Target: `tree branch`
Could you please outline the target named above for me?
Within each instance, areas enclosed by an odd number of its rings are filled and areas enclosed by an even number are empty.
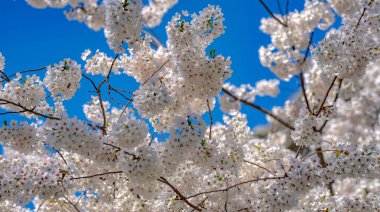
[[[208,191],[201,192],[187,197],[185,198],[188,199],[196,197],[200,195],[209,194],[219,192],[224,192],[236,187],[249,183],[262,181],[271,180],[281,179],[288,178],[288,176],[284,175],[285,176],[276,177],[258,178],[241,182],[227,187],[223,189],[212,190]]]
[[[108,172],[97,174],[87,176],[73,177],[72,176],[71,180],[84,179],[91,178],[99,176],[114,174],[120,174],[124,172],[122,171],[111,171],[113,172]]]
[[[210,103],[209,105],[209,101],[207,98],[207,104],[209,112],[210,123],[209,136],[209,140],[213,139],[212,138],[212,132],[213,118],[211,112]]]
[[[169,186],[177,195],[180,199],[181,200],[186,203],[186,204],[192,208],[197,211],[201,211],[201,209],[200,209],[196,206],[189,202],[186,197],[185,197],[171,184],[163,177],[161,177],[158,179],[157,180]]]
[[[241,99],[236,96],[229,91],[223,88],[222,87],[222,91],[226,93],[226,94],[230,96],[237,101],[239,101],[246,105],[247,105],[271,117],[283,125],[291,130],[295,130],[295,128],[281,119],[271,112],[263,108],[262,107],[255,104],[247,101],[243,99]]]
[[[272,17],[279,23],[286,28],[287,27],[288,27],[286,23],[282,22],[280,19],[275,16],[275,15],[265,3],[263,0],[259,0],[259,1],[261,4]]]
[[[335,76],[330,86],[327,91],[323,100],[318,111],[315,115],[316,116],[317,116],[322,112],[324,105],[325,101],[326,101],[331,90],[337,78],[337,76]]]
[[[44,114],[37,112],[33,109],[35,109],[35,107],[31,109],[27,108],[26,107],[21,105],[20,103],[16,103],[9,101],[5,99],[0,99],[0,101],[2,101],[8,104],[10,104],[18,107],[24,110],[19,112],[20,113],[28,112],[38,116],[43,117],[49,119],[59,120],[61,119],[56,117],[50,116],[48,116]]]

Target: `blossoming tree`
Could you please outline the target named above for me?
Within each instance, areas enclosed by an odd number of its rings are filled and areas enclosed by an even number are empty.
[[[262,0],[257,0],[269,14],[261,22],[261,30],[270,36],[272,44],[259,48],[260,62],[280,79],[259,81],[254,85],[245,84],[238,86],[224,82],[232,75],[230,58],[205,50],[213,41],[224,33],[223,14],[220,7],[210,5],[198,13],[190,14],[186,11],[176,14],[166,26],[168,38],[165,43],[157,39],[149,29],[159,25],[163,16],[177,1],[173,0],[155,0],[146,5],[140,0],[27,0],[28,4],[39,9],[49,7],[60,8],[70,6],[65,14],[68,19],[82,22],[95,31],[103,28],[108,45],[116,55],[109,56],[102,52],[85,50],[81,57],[85,65],[68,58],[38,69],[9,73],[5,67],[5,58],[0,53],[0,115],[16,114],[28,118],[27,122],[6,119],[0,129],[0,140],[5,152],[0,158],[0,211],[28,211],[23,205],[32,200],[38,211],[300,211],[380,211],[380,205],[380,26],[380,0],[306,0],[302,11],[288,11],[288,6],[280,8],[281,13],[277,14]],[[255,104],[255,96],[277,96],[279,80],[287,81],[295,77],[300,81],[300,91],[298,96],[271,110]],[[74,96],[82,81],[90,82],[93,94],[83,108],[87,121],[68,116],[63,103]],[[253,130],[247,125],[247,116],[239,111],[242,104],[265,113],[271,125]],[[125,88],[113,86],[110,79],[119,74],[131,76],[141,85],[131,94]],[[338,15],[343,20],[340,28],[326,32],[325,38],[319,42],[313,41],[314,30],[328,30]],[[217,100],[224,114],[223,124],[213,122],[212,113]],[[169,134],[159,143],[156,134]],[[94,80],[94,75],[100,75],[101,81]],[[202,119],[209,115],[209,124]],[[129,102],[123,105],[120,100]]]

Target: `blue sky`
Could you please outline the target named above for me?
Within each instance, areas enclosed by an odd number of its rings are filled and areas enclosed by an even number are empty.
[[[0,0],[0,8],[2,20],[0,30],[0,50],[6,59],[6,73],[12,73],[23,70],[36,68],[56,63],[65,58],[71,58],[81,62],[80,55],[86,49],[90,49],[94,52],[97,48],[113,57],[114,53],[108,48],[103,31],[96,32],[90,29],[85,25],[74,21],[70,22],[65,17],[62,9],[47,9],[41,10],[30,7],[24,0]],[[243,0],[239,1],[227,0],[179,0],[179,3],[166,14],[161,25],[154,29],[160,39],[166,41],[165,25],[174,13],[183,10],[187,10],[191,13],[200,11],[209,4],[220,5],[224,14],[225,19],[226,33],[219,38],[211,45],[211,49],[216,49],[217,53],[231,57],[233,74],[229,82],[238,85],[245,83],[253,84],[260,79],[268,79],[277,78],[266,68],[261,66],[258,57],[258,50],[261,45],[267,45],[270,41],[269,37],[259,30],[260,18],[269,16],[263,7],[255,0]],[[294,79],[287,83],[280,82],[281,94],[276,98],[257,98],[256,103],[270,110],[274,106],[280,106],[299,89],[298,81]],[[90,100],[89,84],[82,78],[82,86],[73,99],[65,103],[70,115],[75,115],[83,119],[82,104]],[[133,91],[137,86],[133,79],[126,76],[112,76],[111,81],[117,87]],[[243,107],[243,112],[247,114],[250,126],[266,123],[265,116],[251,108]],[[290,0],[290,10],[303,9],[303,1],[295,0]],[[222,114],[217,107],[213,112],[214,121],[221,121]],[[266,0],[269,6],[275,12],[279,11],[275,0]],[[315,33],[314,42],[322,39],[322,33]],[[14,116],[3,116],[0,120],[8,119],[15,118]],[[0,155],[3,149],[0,144]],[[286,0],[280,0],[284,5]]]
[[[65,58],[71,58],[81,62],[80,55],[86,49],[90,49],[94,52],[97,48],[113,57],[114,53],[109,49],[102,30],[97,32],[90,29],[85,25],[75,21],[68,21],[63,14],[63,9],[36,9],[31,7],[23,0],[0,0],[0,7],[2,19],[0,31],[0,50],[6,59],[6,73],[12,73],[23,70],[36,68],[56,63]],[[258,50],[261,45],[266,45],[270,42],[270,38],[259,30],[260,18],[270,16],[257,0],[238,1],[226,0],[179,0],[178,4],[173,7],[164,17],[162,24],[154,29],[159,38],[164,41],[166,40],[165,26],[175,12],[187,9],[190,13],[200,11],[209,4],[220,5],[224,14],[225,19],[226,33],[216,40],[210,47],[222,55],[231,57],[233,74],[228,81],[236,85],[247,83],[253,84],[260,79],[268,79],[277,78],[266,68],[261,66],[258,56]],[[288,83],[280,82],[281,94],[275,98],[267,97],[259,98],[254,102],[270,110],[274,106],[280,106],[299,89],[298,81],[294,79]],[[88,92],[91,88],[86,80],[82,79],[82,86],[74,98],[64,103],[70,115],[74,115],[84,119],[81,105],[90,100],[91,93]],[[123,75],[121,76],[111,76],[111,82],[117,87],[134,91],[138,86],[132,78]],[[266,123],[264,114],[247,107],[243,107],[243,112],[247,114],[250,126]],[[290,11],[303,8],[303,1],[290,0]],[[274,12],[278,12],[277,0],[266,0],[267,4]],[[213,112],[214,121],[220,121],[222,116],[218,106]],[[324,34],[317,32],[313,41],[319,41]],[[0,117],[1,120],[13,118],[13,116]],[[285,5],[286,0],[279,0]]]

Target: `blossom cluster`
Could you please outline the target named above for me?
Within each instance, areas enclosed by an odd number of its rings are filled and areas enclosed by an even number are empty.
[[[300,93],[285,102],[284,106],[276,106],[270,110],[256,104],[255,99],[263,96],[276,97],[280,91],[280,79],[260,80],[253,85],[247,83],[239,86],[226,82],[232,75],[230,58],[217,54],[211,43],[225,32],[224,16],[220,7],[209,5],[198,13],[176,13],[166,27],[168,38],[165,46],[156,38],[143,30],[144,25],[151,27],[157,26],[168,9],[175,5],[177,0],[157,0],[144,7],[142,0],[27,0],[36,8],[72,6],[66,14],[69,19],[84,22],[95,31],[104,28],[108,44],[117,55],[113,58],[98,50],[91,56],[91,50],[85,50],[81,56],[84,66],[69,58],[52,65],[33,71],[35,75],[9,74],[5,70],[5,60],[0,52],[1,87],[0,98],[1,115],[15,114],[26,115],[27,121],[5,120],[0,128],[0,142],[5,152],[0,157],[0,211],[29,211],[20,207],[31,201],[40,211],[193,211],[380,211],[380,89],[379,26],[380,1],[376,0],[324,1],[306,0],[302,11],[292,11],[282,15],[270,13],[271,17],[262,20],[261,30],[271,36],[271,44],[259,49],[260,61],[284,82],[299,73]],[[85,121],[73,116],[66,109],[62,101],[71,99],[79,88],[82,75],[91,82],[96,94],[83,106]],[[103,85],[111,86],[110,78],[124,74],[132,77],[140,84],[136,91],[130,92],[125,105],[106,95]],[[269,124],[251,128],[249,118],[241,109],[242,103],[266,114]],[[335,22],[334,11],[343,18],[342,26],[327,33],[320,43],[313,42],[310,37],[315,29],[326,30]],[[216,96],[223,114],[223,122],[213,122],[213,111],[216,105]],[[308,48],[312,48],[313,55],[308,58]],[[37,71],[46,75],[43,81]],[[96,85],[97,78],[102,78],[101,83]]]

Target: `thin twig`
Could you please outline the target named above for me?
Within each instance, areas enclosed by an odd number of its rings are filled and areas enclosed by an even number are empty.
[[[101,108],[103,119],[103,125],[102,125],[104,129],[103,132],[104,136],[107,132],[106,133],[107,121],[106,112],[105,110],[103,101],[101,92],[101,88],[104,83],[108,83],[109,81],[110,76],[115,62],[119,55],[118,53],[114,58],[109,69],[108,73],[106,77],[97,87],[96,91],[98,95],[99,101],[99,103]]]
[[[63,196],[62,196],[63,197],[72,205],[77,212],[81,212],[80,211],[75,204],[73,204],[67,197]]]
[[[309,42],[307,47],[306,52],[302,61],[300,65],[301,66],[301,70],[299,76],[301,83],[302,91],[305,102],[308,110],[310,114],[313,114],[313,111],[311,109],[307,96],[305,83],[303,71],[302,67],[303,65],[306,61],[308,54],[310,50],[310,45],[311,47],[312,40],[314,33],[313,31],[310,36]]]
[[[40,71],[47,68],[47,66],[44,66],[39,68],[26,70],[14,73],[8,76],[8,80],[9,79],[14,76],[15,76],[19,73],[20,74],[32,72],[35,72]]]
[[[243,99],[241,99],[236,96],[229,91],[223,88],[222,87],[222,91],[226,93],[227,95],[231,96],[234,100],[242,102],[242,103],[247,105],[253,108],[258,110],[263,113],[271,117],[286,127],[292,130],[295,130],[295,128],[281,119],[271,112],[263,108],[262,107],[255,104],[247,101]]]
[[[254,165],[260,168],[265,170],[271,174],[272,174],[270,170],[256,163],[246,160],[244,160],[244,162]]]
[[[288,19],[289,15],[288,17],[289,11],[289,0],[286,0],[286,4],[285,15],[285,23],[288,27]]]
[[[249,183],[262,181],[271,180],[281,179],[288,178],[288,176],[279,176],[281,177],[276,177],[258,178],[249,180],[238,183],[231,186],[229,186],[223,189],[212,190],[208,191],[201,192],[187,197],[185,198],[188,199],[193,198],[198,196],[201,195],[213,193],[220,192],[224,192],[236,187]]]
[[[61,153],[59,152],[61,151],[59,151],[55,149],[54,149],[59,155],[62,159],[67,166],[68,164],[67,162]]]
[[[315,115],[316,116],[317,116],[322,112],[324,105],[325,101],[326,101],[331,90],[337,78],[337,76],[335,76],[330,86],[327,91],[323,100],[318,111]]]
[[[113,172],[109,172],[97,174],[87,176],[73,177],[72,176],[71,180],[83,179],[95,177],[100,176],[114,174],[120,174],[124,172],[122,171],[111,171]]]
[[[197,208],[202,207],[201,205],[209,198],[207,197],[197,205]],[[196,209],[194,209],[190,212],[192,212]]]
[[[177,190],[179,189],[177,189],[171,184],[163,177],[161,177],[158,179],[157,180],[169,186],[177,195],[182,201],[192,208],[197,211],[201,211],[201,209],[200,209],[196,206],[189,202],[186,197],[183,196],[180,191]]]
[[[210,124],[209,136],[209,140],[213,139],[212,138],[212,132],[213,118],[211,112],[210,103],[209,105],[209,101],[207,98],[207,104],[209,112]]]
[[[301,152],[303,148],[302,144],[301,147],[300,145],[296,153],[295,158],[297,158]]]
[[[141,84],[141,86],[144,86],[152,77],[153,79],[153,76],[161,70],[169,61],[170,60],[166,60],[152,75]]]
[[[282,16],[282,18],[284,18],[284,14],[280,3],[280,0],[277,0],[277,5]]]
[[[288,27],[286,23],[284,23],[279,19],[275,16],[275,15],[265,3],[263,0],[259,0],[259,1],[261,4],[272,17],[279,23],[283,26],[286,27]]]
[[[363,10],[363,11],[355,27],[354,31],[356,31],[356,30],[359,26],[362,19],[365,13],[368,8],[369,7],[365,7]],[[371,2],[370,2],[368,6],[370,6]]]
[[[2,79],[5,79],[0,82],[3,82],[5,80],[5,81],[10,82],[10,79],[9,78],[3,70],[0,70],[0,72],[3,76],[4,75],[4,76],[5,77],[1,76]]]
[[[59,120],[61,119],[56,117],[50,116],[48,116],[44,114],[37,112],[33,109],[35,109],[35,107],[31,109],[27,108],[19,103],[15,103],[5,99],[0,99],[0,101],[2,101],[8,104],[10,104],[18,107],[24,110],[19,113],[21,113],[28,112],[33,114],[39,116],[49,119]]]
[[[39,212],[44,203],[48,200],[46,199],[42,201],[42,202],[38,207],[36,211],[37,212]]]

